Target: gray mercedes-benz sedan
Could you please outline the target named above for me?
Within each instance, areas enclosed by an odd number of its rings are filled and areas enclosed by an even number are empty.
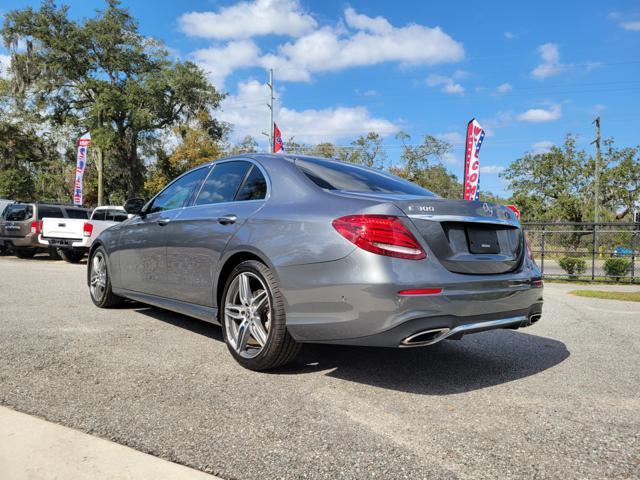
[[[234,358],[245,367],[259,371],[274,368],[294,359],[302,342],[393,347],[419,347],[489,329],[526,327],[540,319],[542,306],[542,281],[517,218],[507,207],[489,203],[442,199],[421,187],[381,171],[331,160],[294,155],[249,154],[202,165],[178,177],[151,200],[131,199],[124,207],[135,216],[103,232],[92,245],[88,265],[88,284],[93,302],[100,307],[111,307],[126,299],[140,301],[221,325],[225,342]]]

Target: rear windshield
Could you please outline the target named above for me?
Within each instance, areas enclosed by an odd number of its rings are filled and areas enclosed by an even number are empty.
[[[66,211],[68,217],[74,219],[88,219],[89,217],[89,212],[86,210],[77,209],[73,209],[67,208]]]
[[[405,194],[420,196],[435,196],[431,192],[414,184],[389,174],[375,170],[350,164],[333,161],[327,161],[319,159],[307,158],[303,159],[296,159],[295,163],[306,176],[321,188],[331,190],[339,190],[353,192],[371,192]]]
[[[44,218],[64,218],[61,207],[50,206],[38,205],[38,220],[42,220]]]
[[[7,221],[22,221],[30,219],[33,215],[33,207],[30,205],[18,204],[14,204],[6,207],[3,216]]]

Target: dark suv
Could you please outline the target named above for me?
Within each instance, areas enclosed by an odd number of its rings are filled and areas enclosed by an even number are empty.
[[[42,228],[42,219],[47,217],[54,218],[65,218],[88,219],[90,214],[90,210],[69,205],[35,202],[37,203],[15,203],[6,207],[0,220],[0,241],[12,245],[16,255],[20,258],[32,258],[36,253],[48,251],[53,258],[59,258],[56,250],[50,247],[48,243],[41,238]]]

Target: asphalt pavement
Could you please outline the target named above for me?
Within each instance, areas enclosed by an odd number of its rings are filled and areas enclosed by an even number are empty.
[[[38,257],[30,261],[0,256],[0,404],[228,479],[423,478],[453,479],[506,478],[640,478],[640,304],[569,296],[570,285],[547,284],[542,321],[524,330],[486,332],[420,349],[382,349],[307,345],[294,364],[272,373],[251,373],[234,362],[223,343],[219,327],[137,303],[115,310],[100,310],[92,305],[85,282],[85,267]]]

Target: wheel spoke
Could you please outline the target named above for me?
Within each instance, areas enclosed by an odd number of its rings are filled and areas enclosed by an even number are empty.
[[[241,307],[237,305],[233,304],[227,304],[225,307],[225,314],[229,317],[236,320],[242,320],[244,319],[244,315],[241,311]]]
[[[238,290],[239,298],[242,304],[246,306],[249,306],[252,297],[249,279],[249,276],[243,273],[238,276],[238,283],[239,281]]]
[[[256,312],[260,312],[260,311],[268,301],[268,295],[266,291],[265,290],[261,290],[252,297],[251,303],[253,307],[254,307]]]
[[[236,345],[236,349],[240,354],[246,349],[247,345],[250,335],[249,320],[243,320],[238,327]]]
[[[258,344],[262,347],[266,344],[268,333],[264,328],[259,318],[252,320],[250,328],[251,334]]]

